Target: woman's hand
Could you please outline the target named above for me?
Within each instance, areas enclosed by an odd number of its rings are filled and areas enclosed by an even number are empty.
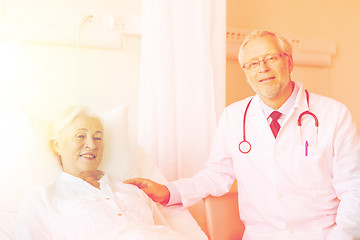
[[[134,178],[126,180],[123,183],[132,184],[136,186],[145,192],[154,202],[158,202],[164,205],[166,205],[169,201],[170,197],[170,193],[168,189],[165,185],[159,184],[155,182],[148,179],[140,178]]]

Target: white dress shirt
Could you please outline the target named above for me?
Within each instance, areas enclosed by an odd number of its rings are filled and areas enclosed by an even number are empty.
[[[20,210],[18,218],[18,223],[16,227],[15,238],[19,240],[24,240],[31,239],[35,240],[50,239],[56,240],[79,239],[95,240],[122,239],[127,240],[131,239],[141,240],[160,239],[164,240],[171,239],[185,239],[173,231],[167,226],[167,222],[151,199],[146,196],[142,191],[135,186],[115,181],[111,181],[105,174],[99,181],[100,185],[100,189],[94,187],[85,181],[66,173],[62,172],[56,181],[44,188],[40,188],[26,199]]]
[[[298,91],[299,91],[299,87],[295,84],[294,83],[294,88],[291,95],[290,96],[287,100],[280,108],[276,110],[266,105],[264,102],[260,101],[260,105],[262,109],[263,113],[268,122],[270,126],[271,120],[270,115],[273,111],[277,111],[281,113],[282,114],[278,120],[277,122],[282,126],[284,121],[286,118],[286,117],[293,107],[294,107]]]

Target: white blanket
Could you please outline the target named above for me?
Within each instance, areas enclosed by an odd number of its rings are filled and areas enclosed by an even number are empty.
[[[50,239],[55,240],[78,239],[98,239],[155,240],[172,239],[177,240],[194,239],[198,240],[205,238],[191,237],[184,237],[172,230],[171,225],[167,221],[154,202],[135,186],[116,181],[112,181],[105,176],[99,181],[101,189],[97,189],[81,179],[66,173],[61,173],[58,179],[54,182],[45,187],[41,188],[29,195],[20,209],[18,222],[15,233],[15,239],[24,240],[30,239],[35,240]]]
[[[154,225],[149,225],[136,223],[134,224],[129,224],[121,229],[122,230],[108,232],[98,233],[94,234],[84,233],[80,235],[73,235],[68,238],[63,238],[63,240],[70,240],[74,239],[81,240],[90,240],[88,239],[97,240],[188,240],[190,239],[175,232],[166,226]]]

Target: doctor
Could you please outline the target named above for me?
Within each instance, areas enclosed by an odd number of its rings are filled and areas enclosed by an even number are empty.
[[[144,190],[153,200],[167,205],[178,204],[188,207],[208,195],[220,196],[228,192],[233,182],[237,179],[239,211],[246,228],[243,239],[260,240],[273,239],[336,240],[349,240],[360,239],[360,138],[349,110],[342,104],[332,99],[307,92],[301,83],[293,83],[290,75],[293,69],[292,48],[287,40],[275,33],[264,31],[254,31],[246,37],[239,51],[239,62],[244,70],[249,83],[257,94],[244,100],[232,104],[226,108],[221,118],[215,135],[207,167],[190,179],[180,179],[165,186],[146,179],[132,179],[127,181]]]

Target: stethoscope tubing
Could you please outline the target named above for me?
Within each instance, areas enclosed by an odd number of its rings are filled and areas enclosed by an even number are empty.
[[[243,118],[243,140],[240,142],[238,147],[240,152],[244,154],[246,154],[250,152],[251,150],[251,146],[250,142],[246,140],[246,131],[245,133],[246,125],[246,118],[249,107],[251,102],[252,102],[253,98],[251,98],[246,107],[245,110]],[[318,119],[314,113],[313,113],[309,110],[308,110],[301,113],[298,118],[297,125],[299,126],[300,136],[301,139],[301,122],[304,115],[308,115],[312,116],[315,122],[316,132],[317,135],[318,131],[319,123]],[[309,94],[307,90],[305,90],[308,107],[310,110],[309,99]]]
[[[246,117],[248,110],[248,109],[253,98],[251,98],[247,105],[244,113],[243,122],[243,142],[242,140],[239,144],[239,148],[240,152],[244,153],[245,154],[251,151],[251,144],[246,139],[245,127],[246,121]],[[244,149],[246,150],[241,150]]]

